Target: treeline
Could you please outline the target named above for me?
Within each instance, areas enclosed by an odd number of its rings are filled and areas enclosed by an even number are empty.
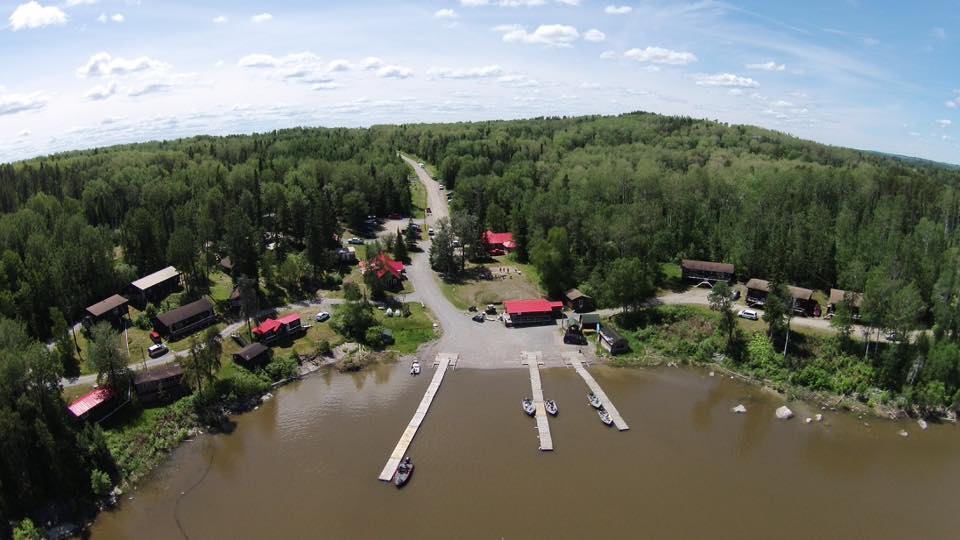
[[[53,307],[75,321],[85,307],[117,291],[133,279],[172,264],[186,273],[189,297],[201,293],[217,256],[230,256],[240,275],[255,278],[280,267],[288,255],[303,256],[314,273],[334,267],[332,253],[343,225],[360,228],[368,214],[410,213],[411,201],[406,168],[393,149],[379,144],[367,130],[287,130],[263,135],[218,138],[206,137],[69,153],[0,167],[0,316],[23,320],[32,336],[49,338]]]

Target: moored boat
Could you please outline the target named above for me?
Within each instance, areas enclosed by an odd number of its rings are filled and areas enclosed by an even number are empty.
[[[401,488],[407,484],[414,470],[414,466],[410,457],[408,456],[403,458],[395,473],[394,482],[397,488]]]
[[[534,405],[532,399],[528,398],[524,398],[522,401],[522,407],[524,412],[529,415],[532,416],[535,414],[536,410]]]
[[[588,396],[588,400],[589,404],[595,408],[599,409],[603,406],[600,400],[595,394],[591,392]]]
[[[545,400],[545,409],[550,415],[555,416],[558,414],[558,408],[556,402],[553,400]]]
[[[411,375],[419,375],[421,370],[421,369],[420,365],[418,361],[414,361],[411,367],[410,371]]]
[[[609,426],[613,422],[611,417],[607,411],[601,406],[597,411],[600,418],[603,423]]]

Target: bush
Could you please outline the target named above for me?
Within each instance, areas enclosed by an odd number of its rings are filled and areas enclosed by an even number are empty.
[[[325,339],[322,339],[317,342],[317,345],[315,351],[315,356],[330,356],[332,353],[332,349],[331,345],[329,341]]]
[[[377,349],[381,349],[385,346],[384,335],[384,327],[378,325],[371,327],[366,330],[364,342],[371,347]]]
[[[13,536],[14,540],[41,540],[43,537],[41,530],[37,528],[31,519],[25,517],[16,527],[13,532]]]
[[[112,483],[109,476],[104,472],[98,469],[94,469],[91,473],[91,489],[94,494],[99,497],[104,497],[109,494],[112,488]]]
[[[273,381],[278,381],[291,378],[298,374],[299,358],[294,351],[289,357],[279,357],[275,358],[262,369],[266,377]]]
[[[216,382],[216,396],[228,402],[245,401],[260,397],[270,388],[270,381],[239,366],[237,366],[236,372],[228,377],[221,379]]]

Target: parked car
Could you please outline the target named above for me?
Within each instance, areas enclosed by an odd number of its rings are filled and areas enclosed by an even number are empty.
[[[495,305],[493,304],[488,304],[486,307],[485,313],[491,315],[495,315],[497,314],[497,310]]]
[[[733,293],[731,295],[731,300],[736,301],[740,299],[741,295],[741,293],[739,289],[734,289]]]
[[[750,309],[746,309],[739,311],[738,317],[750,320],[755,320],[753,321],[759,320],[759,315],[757,311]]]
[[[426,213],[428,214],[432,214],[432,211],[430,207],[427,207],[426,209]]]
[[[428,235],[432,237],[433,236],[435,235],[435,232],[433,228],[432,227],[428,229]]]
[[[332,317],[330,313],[325,311],[321,311],[316,314],[315,319],[318,322],[323,322],[328,320]]]
[[[476,313],[472,318],[472,320],[476,322],[481,323],[485,322],[486,319],[484,315],[480,313]]]
[[[364,242],[361,238],[353,237],[348,240],[348,244],[360,245],[364,244]]]
[[[469,306],[468,309],[469,312],[477,312],[477,307],[475,306]]]
[[[388,215],[388,218],[392,220],[397,220],[402,219],[402,218],[401,214],[397,213],[392,213]]]
[[[160,343],[161,344],[155,344],[149,347],[147,352],[150,357],[153,358],[161,357],[169,352],[169,349],[164,344]]]
[[[563,340],[565,344],[582,345],[587,345],[587,339],[583,334],[575,332],[569,332],[564,335]]]
[[[439,190],[443,191],[445,188],[443,184],[440,184],[439,186]]]
[[[419,162],[418,166],[419,165],[422,169],[425,166],[424,162]]]
[[[887,341],[896,342],[902,341],[902,336],[898,333],[894,331],[893,331],[886,333],[885,338]]]

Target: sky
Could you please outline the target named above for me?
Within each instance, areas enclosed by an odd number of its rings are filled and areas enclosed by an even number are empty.
[[[0,161],[7,162],[60,151],[203,134],[246,133],[298,126],[368,126],[376,124],[524,118],[551,115],[614,114],[640,110],[766,127],[825,143],[960,163],[960,0],[888,1],[848,0],[763,1],[425,0],[283,1],[69,0],[0,1]]]

